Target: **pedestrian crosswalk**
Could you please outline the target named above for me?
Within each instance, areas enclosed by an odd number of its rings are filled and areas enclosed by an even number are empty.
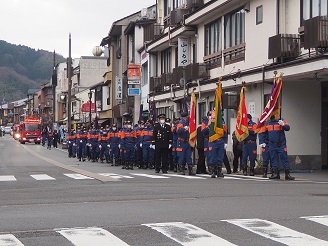
[[[172,179],[179,179],[198,180],[202,180],[211,179],[209,174],[200,174],[196,176],[180,175],[175,173],[161,174],[157,174],[141,173],[137,172],[135,173],[120,174],[118,173],[98,173],[99,175],[113,178],[121,180],[126,179],[134,179],[138,178],[153,179],[163,180]],[[267,178],[246,176],[236,175],[226,175],[222,180],[241,180],[262,182],[265,181],[272,181]],[[37,174],[30,174],[28,175],[32,180],[37,181],[51,181],[59,179],[58,173],[56,177],[45,173],[39,173]],[[79,180],[91,180],[95,179],[78,173],[63,173],[61,179],[63,176],[70,179]],[[12,175],[0,175],[0,182],[11,181],[19,181],[19,178]]]
[[[223,232],[228,224],[234,226],[232,234],[237,235],[246,231],[251,232],[253,236],[249,235],[252,245],[262,245],[259,240],[265,240],[266,244],[275,245],[290,245],[305,246],[309,245],[314,246],[323,246],[328,245],[328,237],[325,232],[328,225],[328,215],[322,216],[309,216],[296,218],[294,223],[305,223],[304,228],[309,228],[306,233],[289,228],[285,225],[267,220],[254,218],[246,219],[235,219],[221,220],[217,222],[208,224],[204,223],[198,225],[182,222],[173,222],[147,223],[138,225],[138,235],[135,237],[127,237],[113,227],[108,228],[100,227],[56,228],[52,230],[56,235],[62,237],[73,245],[78,246],[86,246],[95,245],[99,246],[112,245],[120,246],[141,245],[137,238],[142,238],[152,242],[146,245],[173,245],[172,241],[184,246],[204,245],[209,246],[225,246],[244,245],[244,241],[237,237],[230,236]],[[0,236],[0,246],[29,246],[31,241],[24,242],[26,235],[19,233],[5,233]],[[321,234],[315,236],[311,235],[311,226],[308,222],[315,222],[320,226],[324,227]],[[35,246],[37,238],[32,240]],[[30,231],[28,235],[34,235]],[[49,235],[49,232],[44,233]]]

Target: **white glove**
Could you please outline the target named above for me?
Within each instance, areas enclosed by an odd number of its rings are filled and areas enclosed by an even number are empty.
[[[266,143],[263,143],[259,145],[260,147],[265,148],[266,147]]]
[[[102,147],[101,145],[98,146],[100,150]]]
[[[227,144],[224,144],[224,149],[227,149]]]
[[[121,145],[119,143],[118,148],[121,149]]]
[[[71,144],[71,141],[68,141],[69,144]]]
[[[84,142],[82,141],[84,140],[80,140],[80,143]]]
[[[169,143],[168,149],[171,149],[172,145],[170,144]]]
[[[279,120],[278,123],[279,125],[284,126],[286,124],[281,120]]]
[[[108,143],[107,147],[110,148],[110,145]]]
[[[142,143],[140,143],[140,148],[142,148]]]
[[[150,145],[150,149],[151,148],[155,150],[155,145]]]
[[[184,129],[187,130],[190,128],[188,126],[184,126]]]

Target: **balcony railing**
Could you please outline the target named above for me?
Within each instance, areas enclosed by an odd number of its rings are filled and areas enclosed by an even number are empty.
[[[300,38],[298,34],[279,34],[269,38],[269,44],[268,57],[269,59],[276,58],[294,58],[300,55],[301,54],[300,43]]]
[[[304,22],[304,47],[305,49],[316,48],[327,48],[328,46],[328,17],[326,16],[319,16],[312,18]]]

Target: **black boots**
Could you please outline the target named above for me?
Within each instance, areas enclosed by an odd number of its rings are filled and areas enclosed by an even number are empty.
[[[192,176],[196,175],[193,171],[193,167],[190,165],[188,165],[188,167],[189,175]]]
[[[267,167],[263,167],[263,173],[262,177],[265,178],[267,178],[267,174],[268,168]]]
[[[185,175],[185,171],[184,167],[185,169],[184,165],[180,165],[179,167],[180,171],[180,175]]]
[[[250,167],[250,176],[254,176],[255,175],[254,172],[254,167]]]
[[[289,169],[285,169],[285,180],[295,180],[295,177],[290,176],[290,170]]]
[[[274,174],[270,177],[268,178],[271,179],[280,179],[280,174],[279,169],[274,169],[273,172],[274,170]]]
[[[212,166],[211,169],[211,178],[221,177],[222,179],[224,176],[224,174],[222,172],[222,167],[220,166]]]
[[[210,166],[211,178],[216,178],[217,172],[217,167],[216,166],[212,166],[211,168]]]
[[[243,168],[243,175],[246,176],[247,176],[247,166],[246,164]]]

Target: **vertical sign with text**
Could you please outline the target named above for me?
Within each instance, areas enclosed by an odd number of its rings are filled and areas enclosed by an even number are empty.
[[[188,65],[189,57],[189,51],[188,38],[178,38],[178,66],[184,66]]]
[[[122,100],[123,98],[123,94],[122,96],[123,90],[123,85],[122,78],[120,77],[116,77],[116,99],[118,100]]]

